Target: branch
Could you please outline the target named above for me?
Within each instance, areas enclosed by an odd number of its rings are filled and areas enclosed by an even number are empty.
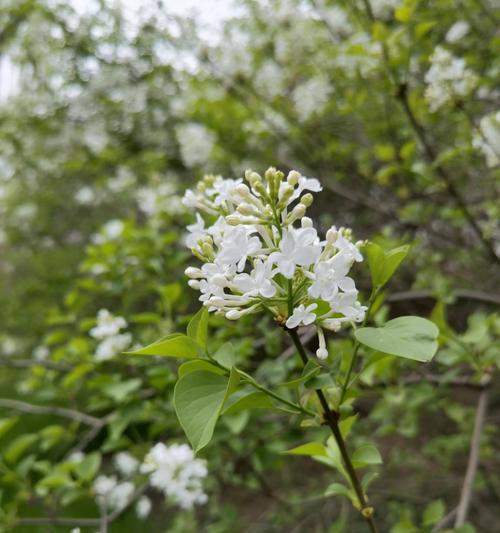
[[[0,360],[0,364],[8,367],[17,368],[29,368],[37,366],[41,366],[45,368],[50,369],[62,371],[69,371],[74,367],[60,363],[49,361],[39,361],[35,359],[18,359],[14,357],[5,358],[1,356]]]
[[[477,472],[480,455],[480,448],[482,432],[486,415],[488,399],[488,390],[484,389],[479,396],[476,413],[466,473],[463,484],[459,503],[457,508],[457,512],[454,526],[457,528],[463,526],[465,523],[471,499],[475,477]]]
[[[105,424],[104,420],[81,412],[76,410],[53,406],[40,406],[12,399],[0,398],[0,407],[12,409],[31,414],[42,414],[59,416],[72,419],[100,429]]]

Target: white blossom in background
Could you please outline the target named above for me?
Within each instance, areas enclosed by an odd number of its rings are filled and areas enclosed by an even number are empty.
[[[451,101],[457,97],[464,97],[470,94],[477,84],[477,76],[467,67],[464,59],[455,57],[447,50],[441,46],[437,46],[430,58],[431,66],[424,77],[427,84],[425,95],[431,111],[436,111],[445,104]]]
[[[207,474],[206,461],[196,458],[191,448],[185,444],[174,444],[167,446],[162,443],[157,443],[146,456],[141,467],[141,472],[149,475],[149,482],[151,486],[161,491],[173,502],[183,509],[189,510],[198,505],[205,504],[208,498],[204,492],[202,483]]]
[[[46,361],[50,354],[50,351],[46,346],[40,345],[34,349],[32,355],[35,360],[40,361]]]
[[[292,94],[292,98],[295,109],[301,121],[305,121],[315,114],[321,113],[328,102],[332,92],[332,88],[327,78],[323,76],[317,76],[306,81],[295,88]]]
[[[182,204],[181,199],[176,193],[176,186],[172,183],[168,181],[164,181],[158,184],[140,188],[137,192],[137,202],[139,209],[149,217],[155,217],[161,213],[178,214],[185,212],[185,208]]]
[[[465,21],[461,20],[462,21],[458,21],[451,26],[446,34],[445,39],[448,43],[454,43],[460,40],[469,32],[470,28],[469,24]]]
[[[100,475],[95,480],[93,484],[93,488],[98,504],[105,509],[110,510],[120,510],[125,508],[134,492],[135,488],[134,483],[127,481],[119,482],[115,476],[110,476]]]
[[[219,176],[205,176],[196,189],[186,191],[184,201],[187,206],[196,209],[196,222],[188,227],[187,245],[203,263],[201,267],[190,267],[185,270],[191,287],[201,292],[200,300],[209,310],[233,320],[248,314],[263,311],[270,312],[281,325],[292,329],[300,326],[315,325],[319,341],[318,357],[325,358],[328,354],[322,329],[337,331],[345,322],[362,322],[367,308],[360,304],[354,280],[348,275],[353,263],[363,260],[359,248],[362,242],[352,243],[350,230],[333,226],[326,233],[325,239],[321,239],[306,211],[313,201],[312,192],[320,192],[322,188],[319,181],[291,171],[286,178],[282,172],[270,167],[263,177],[250,170],[245,172],[246,183],[241,179],[224,179]]]
[[[176,130],[176,134],[180,147],[181,157],[185,165],[189,168],[204,164],[209,160],[215,141],[215,135],[203,125],[198,123],[189,123],[177,126]]]
[[[375,17],[380,17],[384,18],[389,16],[393,13],[394,9],[400,5],[403,0],[371,0],[370,3],[372,11]]]
[[[114,456],[113,461],[116,468],[121,475],[125,477],[129,477],[137,471],[139,467],[139,461],[133,456],[127,452],[120,452]]]
[[[125,225],[123,221],[118,219],[114,219],[109,221],[103,226],[98,234],[93,235],[91,240],[95,244],[103,244],[107,242],[115,240],[122,235]]]
[[[152,507],[152,503],[150,499],[146,496],[142,496],[137,502],[135,507],[136,513],[139,519],[144,519],[148,517],[151,511]]]
[[[337,6],[330,7],[321,9],[321,14],[331,31],[341,36],[348,34],[352,31],[352,26],[350,22],[349,18],[347,14],[341,7]]]
[[[132,339],[131,333],[120,333],[120,330],[126,328],[128,324],[124,318],[119,316],[115,316],[106,309],[100,309],[97,315],[97,325],[89,331],[89,335],[100,341],[96,348],[95,357],[97,361],[104,361],[110,359],[130,346]]]
[[[265,98],[273,99],[280,95],[284,88],[282,68],[273,60],[266,60],[263,64],[257,71],[254,77],[254,84],[259,94],[262,94]]]
[[[95,202],[96,198],[96,194],[92,187],[84,186],[76,191],[75,196],[75,200],[78,204],[83,205],[89,205]]]
[[[498,111],[485,116],[480,120],[479,131],[474,134],[473,141],[473,146],[482,151],[486,159],[486,162],[489,167],[494,167],[500,165],[500,111]]]

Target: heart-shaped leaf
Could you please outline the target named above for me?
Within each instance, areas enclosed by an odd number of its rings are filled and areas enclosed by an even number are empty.
[[[427,362],[431,360],[437,351],[438,345],[437,339],[439,331],[436,325],[430,321],[420,317],[412,316],[404,316],[389,321],[381,327],[366,327],[355,330],[355,338],[361,343],[375,350],[389,354],[422,362]]]
[[[174,390],[174,406],[180,423],[187,437],[196,453],[209,443],[213,435],[215,426],[225,402],[231,393],[236,390],[239,380],[239,373],[232,368],[229,378],[204,370],[200,370],[186,374],[178,380]]]
[[[203,348],[206,348],[207,344],[208,332],[208,308],[204,306],[192,317],[187,327],[187,335]]]

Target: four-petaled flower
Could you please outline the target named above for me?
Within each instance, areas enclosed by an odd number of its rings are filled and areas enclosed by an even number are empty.
[[[316,320],[317,316],[313,311],[317,308],[317,303],[312,303],[306,307],[302,304],[295,308],[292,315],[288,318],[286,322],[286,326],[290,329],[294,329],[300,325],[306,326],[312,324]]]

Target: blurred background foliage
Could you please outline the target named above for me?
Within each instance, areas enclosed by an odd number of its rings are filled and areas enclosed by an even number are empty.
[[[131,345],[143,344],[183,328],[198,305],[182,271],[194,261],[183,243],[185,228],[194,218],[181,204],[182,193],[206,172],[239,177],[246,168],[295,168],[322,181],[324,189],[313,209],[323,229],[333,224],[351,226],[357,239],[372,239],[387,247],[411,242],[412,253],[377,305],[375,320],[412,313],[432,318],[441,329],[441,348],[434,362],[421,368],[389,357],[373,361],[359,383],[362,398],[354,403],[362,422],[353,427],[353,440],[374,436],[385,462],[371,490],[382,530],[397,533],[442,530],[453,527],[480,398],[489,397],[468,523],[455,531],[499,532],[500,477],[498,369],[499,365],[500,165],[500,6],[493,0],[377,0],[367,1],[289,0],[237,1],[233,16],[208,30],[193,17],[171,15],[167,2],[145,1],[132,17],[112,1],[93,2],[83,14],[59,0],[5,0],[0,7],[0,55],[9,57],[19,71],[18,87],[0,106],[0,351],[1,376],[0,463],[1,527],[6,531],[71,531],[74,525],[53,518],[100,518],[91,483],[99,473],[113,473],[113,454],[125,449],[140,460],[154,443],[184,441],[170,402],[177,369],[169,362],[117,354],[100,360],[96,340],[89,334],[100,308],[127,319]],[[306,459],[284,457],[281,452],[301,443],[302,430],[283,416],[244,415],[224,418],[210,447],[201,454],[208,459],[207,504],[193,512],[182,511],[151,493],[153,509],[145,527],[130,505],[109,525],[109,531],[230,532],[363,531],[355,512],[340,500],[322,495],[335,476]],[[292,377],[299,366],[288,346],[262,319],[234,322],[211,318],[213,348],[232,339],[239,363],[270,386]],[[91,425],[56,412],[53,407],[68,408],[95,417]],[[74,450],[92,458],[81,475],[70,461]],[[341,366],[348,338],[332,337],[331,346]],[[363,265],[358,269],[359,287],[369,290],[369,277]],[[100,529],[80,523],[82,532]],[[48,407],[44,415],[32,407]]]

